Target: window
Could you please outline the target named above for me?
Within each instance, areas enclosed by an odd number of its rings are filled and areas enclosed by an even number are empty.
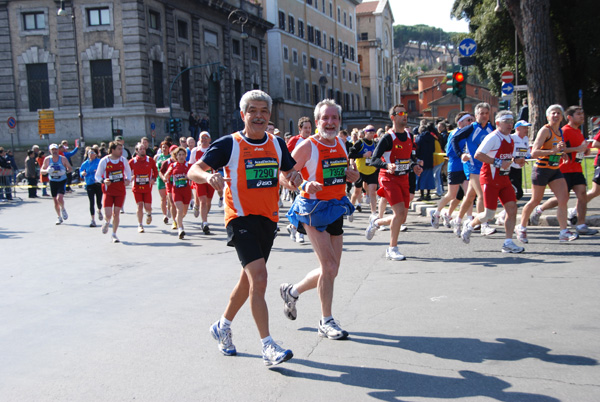
[[[93,108],[112,108],[114,104],[114,95],[112,71],[112,60],[90,60],[91,81],[93,104]]]
[[[349,28],[352,29],[353,29],[353,18],[351,14],[350,13],[348,21],[349,23]]]
[[[312,85],[313,95],[313,104],[318,104],[320,100],[319,97],[319,95],[318,86],[315,84]]]
[[[189,112],[191,109],[191,99],[190,72],[189,70],[182,73],[181,76],[182,101],[183,110]],[[188,67],[181,67],[182,72]]]
[[[354,74],[355,82],[356,83],[358,83],[358,74],[356,73]]]
[[[305,53],[303,53],[302,57],[302,61],[303,67],[307,68],[307,54]]]
[[[234,87],[235,105],[239,105],[242,95],[242,81],[238,79],[235,79],[234,82]]]
[[[157,12],[153,10],[149,10],[149,27],[152,29],[160,31],[161,29],[161,20],[160,13]]]
[[[283,11],[279,11],[278,16],[279,14],[279,27],[281,30],[285,30],[285,25],[286,17],[284,12]]]
[[[297,65],[298,63],[298,53],[296,49],[293,49],[292,51],[292,55],[293,63]]]
[[[333,5],[330,1],[329,6],[329,17],[332,18],[333,18]]]
[[[283,48],[283,58],[285,62],[289,61],[289,51],[287,47],[285,45]]]
[[[312,0],[306,0],[306,4],[311,5],[313,4]]]
[[[330,50],[332,53],[335,52],[335,39],[332,37],[330,37]]]
[[[337,11],[337,19],[338,23],[341,23],[341,10],[338,6]]]
[[[26,64],[27,76],[27,81],[29,106],[29,110],[33,112],[37,111],[39,109],[45,109],[50,107],[49,93],[48,70],[46,63],[38,63],[34,64]]]
[[[323,62],[320,58],[319,60],[319,70],[322,74],[323,70]]]
[[[321,35],[321,31],[317,29],[315,29],[315,44],[320,47],[321,47],[322,42],[321,39],[322,39]]]
[[[304,22],[302,20],[298,20],[298,37],[303,38],[304,38]]]
[[[325,49],[327,49],[327,35],[324,31],[323,34],[323,46],[321,46]]]
[[[89,26],[110,25],[110,13],[108,7],[104,7],[100,8],[90,8],[86,9],[87,21]]]
[[[344,26],[347,26],[347,14],[345,10],[343,13],[343,20]]]
[[[258,61],[258,47],[253,45],[252,47],[251,45],[251,59],[254,61]]]
[[[413,112],[417,111],[416,106],[416,101],[414,100],[409,100],[408,103],[408,110],[409,112]]]
[[[337,65],[334,64],[333,67],[334,77],[337,78],[338,76],[338,69]]]
[[[304,99],[306,103],[309,103],[310,99],[310,88],[308,82],[305,82],[305,95]]]
[[[350,47],[350,60],[354,61],[355,57],[355,51],[354,47]]]
[[[329,62],[327,62],[326,65],[326,71],[327,75],[330,75],[331,73],[331,67]]]
[[[215,32],[209,30],[205,30],[204,33],[204,40],[205,44],[210,45],[217,47],[218,47],[218,34]]]
[[[322,5],[321,9],[322,7],[322,12],[324,13],[326,12],[325,7],[325,0],[322,0]]]
[[[301,85],[299,80],[297,79],[296,78],[295,83],[296,99],[299,103],[301,100]]]
[[[295,34],[295,20],[293,16],[289,15],[288,18],[288,25],[289,33],[294,34]]]
[[[317,62],[316,58],[312,57],[310,57],[310,63],[311,69],[316,70],[317,68]]]
[[[343,67],[341,71],[341,76],[342,80],[345,80],[345,70]]]
[[[340,41],[338,41],[338,55],[341,56],[342,56],[343,47],[343,43]]]
[[[29,13],[22,13],[23,21],[23,30],[36,30],[45,29],[46,27],[45,21],[45,17],[43,12],[33,12]]]
[[[152,61],[153,77],[153,82],[155,105],[160,108],[164,106],[163,78],[163,63],[159,61]]]
[[[182,39],[188,39],[188,23],[185,21],[181,20],[177,20],[177,23],[178,37]]]
[[[348,71],[348,80],[351,84],[352,80],[352,72],[350,71]]]
[[[307,34],[308,38],[307,38],[310,43],[314,43],[314,29],[311,25],[307,25]]]
[[[345,44],[344,47],[344,51],[343,56],[347,58],[348,58],[349,50],[349,48],[347,44]]]
[[[364,32],[360,34],[360,40],[366,41],[367,39],[368,41],[368,32]]]
[[[232,41],[232,51],[233,55],[235,55],[240,56],[241,54],[240,40],[234,39]]]
[[[292,90],[291,79],[288,77],[286,77],[286,99],[292,100]]]

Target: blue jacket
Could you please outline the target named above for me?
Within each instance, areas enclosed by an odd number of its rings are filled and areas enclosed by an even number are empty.
[[[81,165],[80,169],[80,176],[83,177],[81,173],[86,172],[85,179],[86,185],[91,185],[96,183],[95,176],[97,170],[100,162],[101,158],[97,157],[94,161],[88,159]]]

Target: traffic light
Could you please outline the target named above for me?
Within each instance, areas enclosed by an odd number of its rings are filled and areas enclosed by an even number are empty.
[[[510,100],[506,99],[508,100],[503,100],[499,101],[499,109],[500,111],[505,110],[509,110],[510,108]]]
[[[168,132],[171,133],[171,134],[177,132],[175,131],[176,123],[176,119],[171,118],[168,123]]]
[[[455,72],[447,74],[447,79],[446,84],[450,87],[447,89],[447,93],[455,95],[460,98],[466,98],[466,78],[467,78],[466,74],[461,71],[455,71]]]
[[[173,118],[168,121],[168,130],[167,130],[170,134],[182,132],[182,123],[181,119],[173,119]]]
[[[175,132],[178,133],[182,131],[182,123],[181,119],[177,118],[179,119],[175,119]]]

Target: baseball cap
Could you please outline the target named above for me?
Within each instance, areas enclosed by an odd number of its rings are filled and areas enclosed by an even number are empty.
[[[517,122],[514,127],[517,128],[522,126],[526,126],[528,127],[532,125],[532,124],[524,120],[521,120]]]
[[[49,146],[49,150],[56,149],[58,149],[59,148],[57,144],[55,143],[54,143]]]
[[[169,148],[169,152],[172,152],[174,150],[178,148],[178,147],[177,145],[173,145]]]
[[[123,137],[121,136],[116,136],[115,139],[115,141],[119,141],[123,140]]]

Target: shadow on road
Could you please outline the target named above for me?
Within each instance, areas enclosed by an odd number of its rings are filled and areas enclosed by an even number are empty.
[[[337,382],[341,384],[372,390],[366,393],[373,398],[385,401],[398,401],[398,397],[419,397],[444,399],[483,396],[501,401],[518,402],[536,401],[540,402],[554,402],[560,400],[545,395],[505,391],[511,384],[498,378],[471,371],[459,371],[461,378],[446,377],[406,372],[399,370],[352,366],[322,363],[301,359],[292,359],[283,366],[278,366],[272,370],[288,377],[301,378],[318,381]],[[310,372],[298,371],[291,368],[303,366],[313,369],[332,371],[331,375]]]

